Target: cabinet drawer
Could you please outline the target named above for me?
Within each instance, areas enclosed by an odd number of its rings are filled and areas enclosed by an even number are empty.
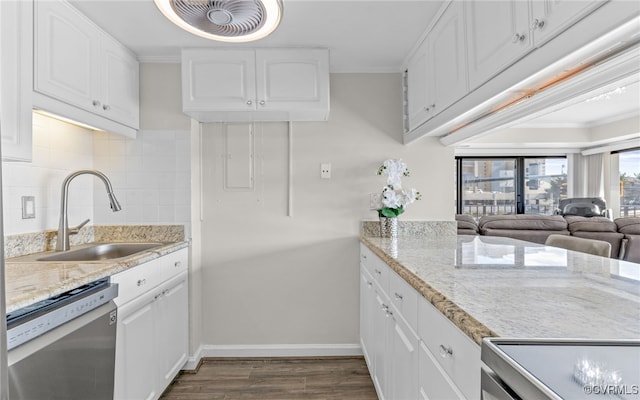
[[[421,399],[425,400],[436,399],[447,399],[451,400],[458,399],[464,399],[464,397],[456,387],[448,376],[443,370],[429,350],[422,341],[419,347],[419,372],[420,376],[419,381]]]
[[[461,331],[428,301],[423,298],[419,300],[418,311],[418,326],[419,336],[442,368],[464,395],[468,399],[480,399],[480,372],[481,368],[480,353],[480,347]]]
[[[130,269],[114,275],[111,278],[111,282],[119,284],[119,292],[118,297],[114,300],[118,306],[121,306],[159,285],[163,280],[163,273],[160,262],[156,259],[146,263],[141,264]]]
[[[381,259],[368,248],[361,244],[361,263],[367,270],[385,293],[389,293],[389,277],[391,270],[382,259]]]
[[[166,255],[157,259],[161,262],[162,275],[163,281],[170,279],[176,276],[182,272],[187,271],[188,267],[188,248],[184,248],[174,252]]]
[[[412,287],[401,277],[393,271],[389,271],[389,296],[392,303],[406,321],[409,327],[413,332],[417,332],[417,324],[418,292]]]

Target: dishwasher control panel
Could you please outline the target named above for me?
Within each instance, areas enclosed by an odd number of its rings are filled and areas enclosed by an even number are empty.
[[[47,299],[11,313],[7,315],[7,348],[10,350],[39,336],[100,306],[109,302],[117,296],[118,288],[117,284],[104,284],[100,282],[99,286],[93,283],[88,287],[78,288],[52,299]]]

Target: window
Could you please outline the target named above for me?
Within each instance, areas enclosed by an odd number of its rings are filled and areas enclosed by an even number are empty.
[[[631,150],[618,152],[619,160],[620,186],[620,217],[633,216],[640,216],[640,149],[635,149]]]
[[[487,158],[457,157],[456,162],[456,213],[473,215],[476,219],[484,215],[519,214],[539,214],[552,215],[558,207],[559,199],[567,196],[566,158],[554,157],[540,157],[536,158],[516,157],[495,157]]]

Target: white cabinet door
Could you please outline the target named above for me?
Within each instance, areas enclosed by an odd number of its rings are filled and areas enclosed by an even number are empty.
[[[0,131],[2,143],[2,160],[31,161],[32,157],[32,101],[31,97],[32,85],[32,60],[33,40],[32,3],[20,1],[1,1],[0,6],[0,24],[2,31],[0,38],[0,58],[2,62],[0,69]]]
[[[432,80],[428,77],[431,72],[429,69],[429,57],[427,53],[427,41],[425,40],[409,60],[407,67],[407,107],[409,130],[412,130],[416,128],[432,116],[430,99],[429,84]]]
[[[533,46],[533,41],[529,29],[529,3],[519,0],[465,2],[466,32],[468,51],[468,64],[469,86],[471,91],[508,67],[529,52]]]
[[[64,2],[56,1],[36,1],[35,6],[35,61],[34,90],[92,112],[98,112],[100,103],[99,95],[100,81],[96,67],[99,62],[101,49],[99,33],[91,23],[77,10]]]
[[[537,0],[531,1],[532,9],[531,27],[533,30],[535,45],[539,46],[556,36],[592,11],[604,4],[608,0]]]
[[[169,385],[188,359],[188,293],[187,272],[184,272],[172,280],[162,290],[162,295],[156,303],[156,329],[158,336],[157,351],[160,359],[158,364],[161,369],[159,387],[160,392]]]
[[[390,324],[387,313],[390,306],[390,303],[385,293],[379,287],[375,287],[374,292],[375,297],[374,300],[373,322],[374,336],[373,353],[374,363],[373,380],[378,390],[378,394],[381,400],[388,399],[392,399],[389,395],[389,386],[388,382],[389,362],[390,355],[388,341]]]
[[[255,52],[251,50],[194,50],[186,49],[182,53],[183,111],[248,111],[255,110],[256,91],[255,74]]]
[[[375,333],[373,312],[375,312],[375,296],[373,279],[365,269],[363,265],[361,268],[360,281],[360,331],[361,343],[364,356],[370,371],[374,372],[374,362],[373,355],[374,339]]]
[[[427,52],[429,64],[430,77],[429,90],[432,94],[430,107],[434,116],[441,112],[468,93],[464,19],[463,2],[452,2],[427,37]]]
[[[411,400],[418,399],[419,393],[419,353],[418,349],[419,343],[418,338],[403,319],[400,313],[397,313],[393,307],[388,318],[390,324],[389,341],[390,368],[389,371],[390,393],[389,398],[395,400]]]
[[[119,308],[118,317],[114,395],[114,399],[123,400],[150,400],[158,398],[159,394],[156,389],[157,385],[157,365],[154,361],[158,350],[155,344],[155,321],[154,300],[152,296],[144,296]]]
[[[139,128],[139,65],[135,58],[119,43],[105,35],[102,39],[102,70],[101,103],[99,111],[104,117],[117,121],[134,128]]]
[[[328,51],[323,49],[281,49],[269,49],[267,50],[256,50],[255,55],[256,59],[257,105],[258,110],[291,112],[297,110],[324,108],[328,109],[329,99],[329,76]]]

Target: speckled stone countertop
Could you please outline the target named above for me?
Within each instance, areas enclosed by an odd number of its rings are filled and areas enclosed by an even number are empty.
[[[161,242],[165,245],[127,257],[114,260],[110,260],[86,262],[37,262],[19,257],[5,259],[5,271],[6,309],[7,313],[73,289],[85,284],[117,273],[189,246],[188,242],[184,241],[183,227],[169,226],[103,226],[95,228],[95,241],[99,243],[110,242]],[[14,253],[25,254],[16,250]]]
[[[513,239],[481,236],[401,237],[396,241],[363,235],[360,240],[382,259],[476,343],[480,344],[483,337],[624,339],[640,339],[640,264],[614,260]]]

